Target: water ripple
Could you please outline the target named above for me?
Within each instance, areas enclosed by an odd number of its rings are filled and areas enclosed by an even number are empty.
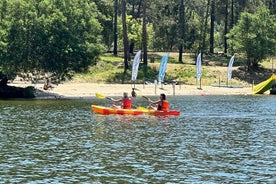
[[[275,106],[271,104],[272,97],[235,96],[231,97],[208,96],[202,97],[189,97],[183,96],[170,99],[171,103],[183,112],[180,117],[162,118],[150,116],[104,116],[92,114],[89,108],[91,102],[83,100],[60,100],[0,101],[0,149],[0,183],[275,183],[276,169],[275,165],[276,155],[275,143],[276,139],[275,123]],[[99,100],[93,99],[93,103],[104,103]],[[141,100],[141,104],[145,103]]]

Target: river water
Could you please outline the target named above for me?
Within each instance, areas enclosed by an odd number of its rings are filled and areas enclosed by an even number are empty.
[[[181,115],[177,117],[127,116],[115,115],[105,116],[93,114],[90,109],[90,104],[105,105],[111,105],[108,100],[92,98],[93,99],[65,100],[0,100],[0,183],[139,183],[276,183],[276,96],[209,96],[170,96],[171,107],[181,111]],[[139,106],[147,106],[144,99],[136,98],[133,103]]]

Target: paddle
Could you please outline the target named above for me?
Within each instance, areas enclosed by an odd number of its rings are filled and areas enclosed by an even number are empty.
[[[100,99],[107,99],[113,101],[113,99],[109,97],[106,97],[105,95],[98,93],[96,93],[95,96]],[[141,107],[139,107],[140,110],[145,110],[147,108]],[[137,107],[133,105],[134,109],[135,108]],[[138,109],[138,107],[136,108]],[[144,109],[142,109],[142,108],[143,108]]]
[[[137,109],[145,111],[150,112],[153,110],[154,110],[151,106],[147,108],[139,106],[138,108],[137,106]],[[144,98],[149,101],[150,104],[152,104],[152,102],[150,98],[145,96],[141,96]]]
[[[108,97],[105,96],[105,95],[98,93],[96,93],[95,96],[100,99],[107,99],[113,101],[112,98]],[[150,110],[148,108],[140,106],[136,107],[138,106],[133,105],[133,107],[139,109],[140,110],[144,110],[145,111],[146,110]],[[144,98],[149,101],[150,101],[150,98],[149,98],[145,96],[141,96]]]
[[[139,110],[148,111],[150,109],[140,106],[138,106],[137,109]]]
[[[146,98],[144,99],[148,100],[149,104],[149,107],[145,109],[150,110],[156,109],[150,105],[152,104],[156,105],[156,102],[152,101],[149,97],[143,96],[141,97]],[[141,107],[141,109],[142,109],[142,108]]]
[[[102,94],[98,93],[96,93],[96,97],[101,99],[105,99],[106,97],[106,99],[113,100],[109,97],[107,97]]]
[[[145,98],[146,99],[146,101],[147,99],[150,104],[154,104],[155,102],[152,101],[149,97],[143,96],[141,97]]]
[[[150,101],[150,98],[145,96],[141,96],[144,98],[149,101]]]
[[[137,109],[146,111],[150,110],[148,108],[140,106],[138,106]],[[149,101],[150,101],[150,98],[149,98],[145,96],[141,96],[144,98]]]

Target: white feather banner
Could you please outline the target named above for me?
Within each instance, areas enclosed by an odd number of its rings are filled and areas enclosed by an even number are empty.
[[[233,55],[230,60],[228,66],[228,78],[227,76],[228,81],[230,81],[232,76],[232,68],[234,60],[234,55]]]
[[[136,54],[134,58],[132,69],[132,78],[131,78],[134,82],[136,79],[138,74],[138,70],[140,62],[141,50],[139,50]]]
[[[158,80],[159,82],[163,82],[164,80],[165,75],[167,66],[168,57],[168,53],[164,55],[161,60],[159,70]]]
[[[197,81],[200,81],[202,73],[202,70],[201,61],[202,63],[201,58],[201,54],[200,52],[197,58],[196,67],[196,75]]]

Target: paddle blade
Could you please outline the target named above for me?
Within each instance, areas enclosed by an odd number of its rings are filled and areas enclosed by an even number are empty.
[[[137,109],[142,110],[148,110],[148,109],[144,107],[138,106]]]
[[[147,100],[149,100],[149,98],[145,96],[141,96]]]
[[[99,93],[96,93],[96,97],[102,99],[107,98],[105,96]]]

